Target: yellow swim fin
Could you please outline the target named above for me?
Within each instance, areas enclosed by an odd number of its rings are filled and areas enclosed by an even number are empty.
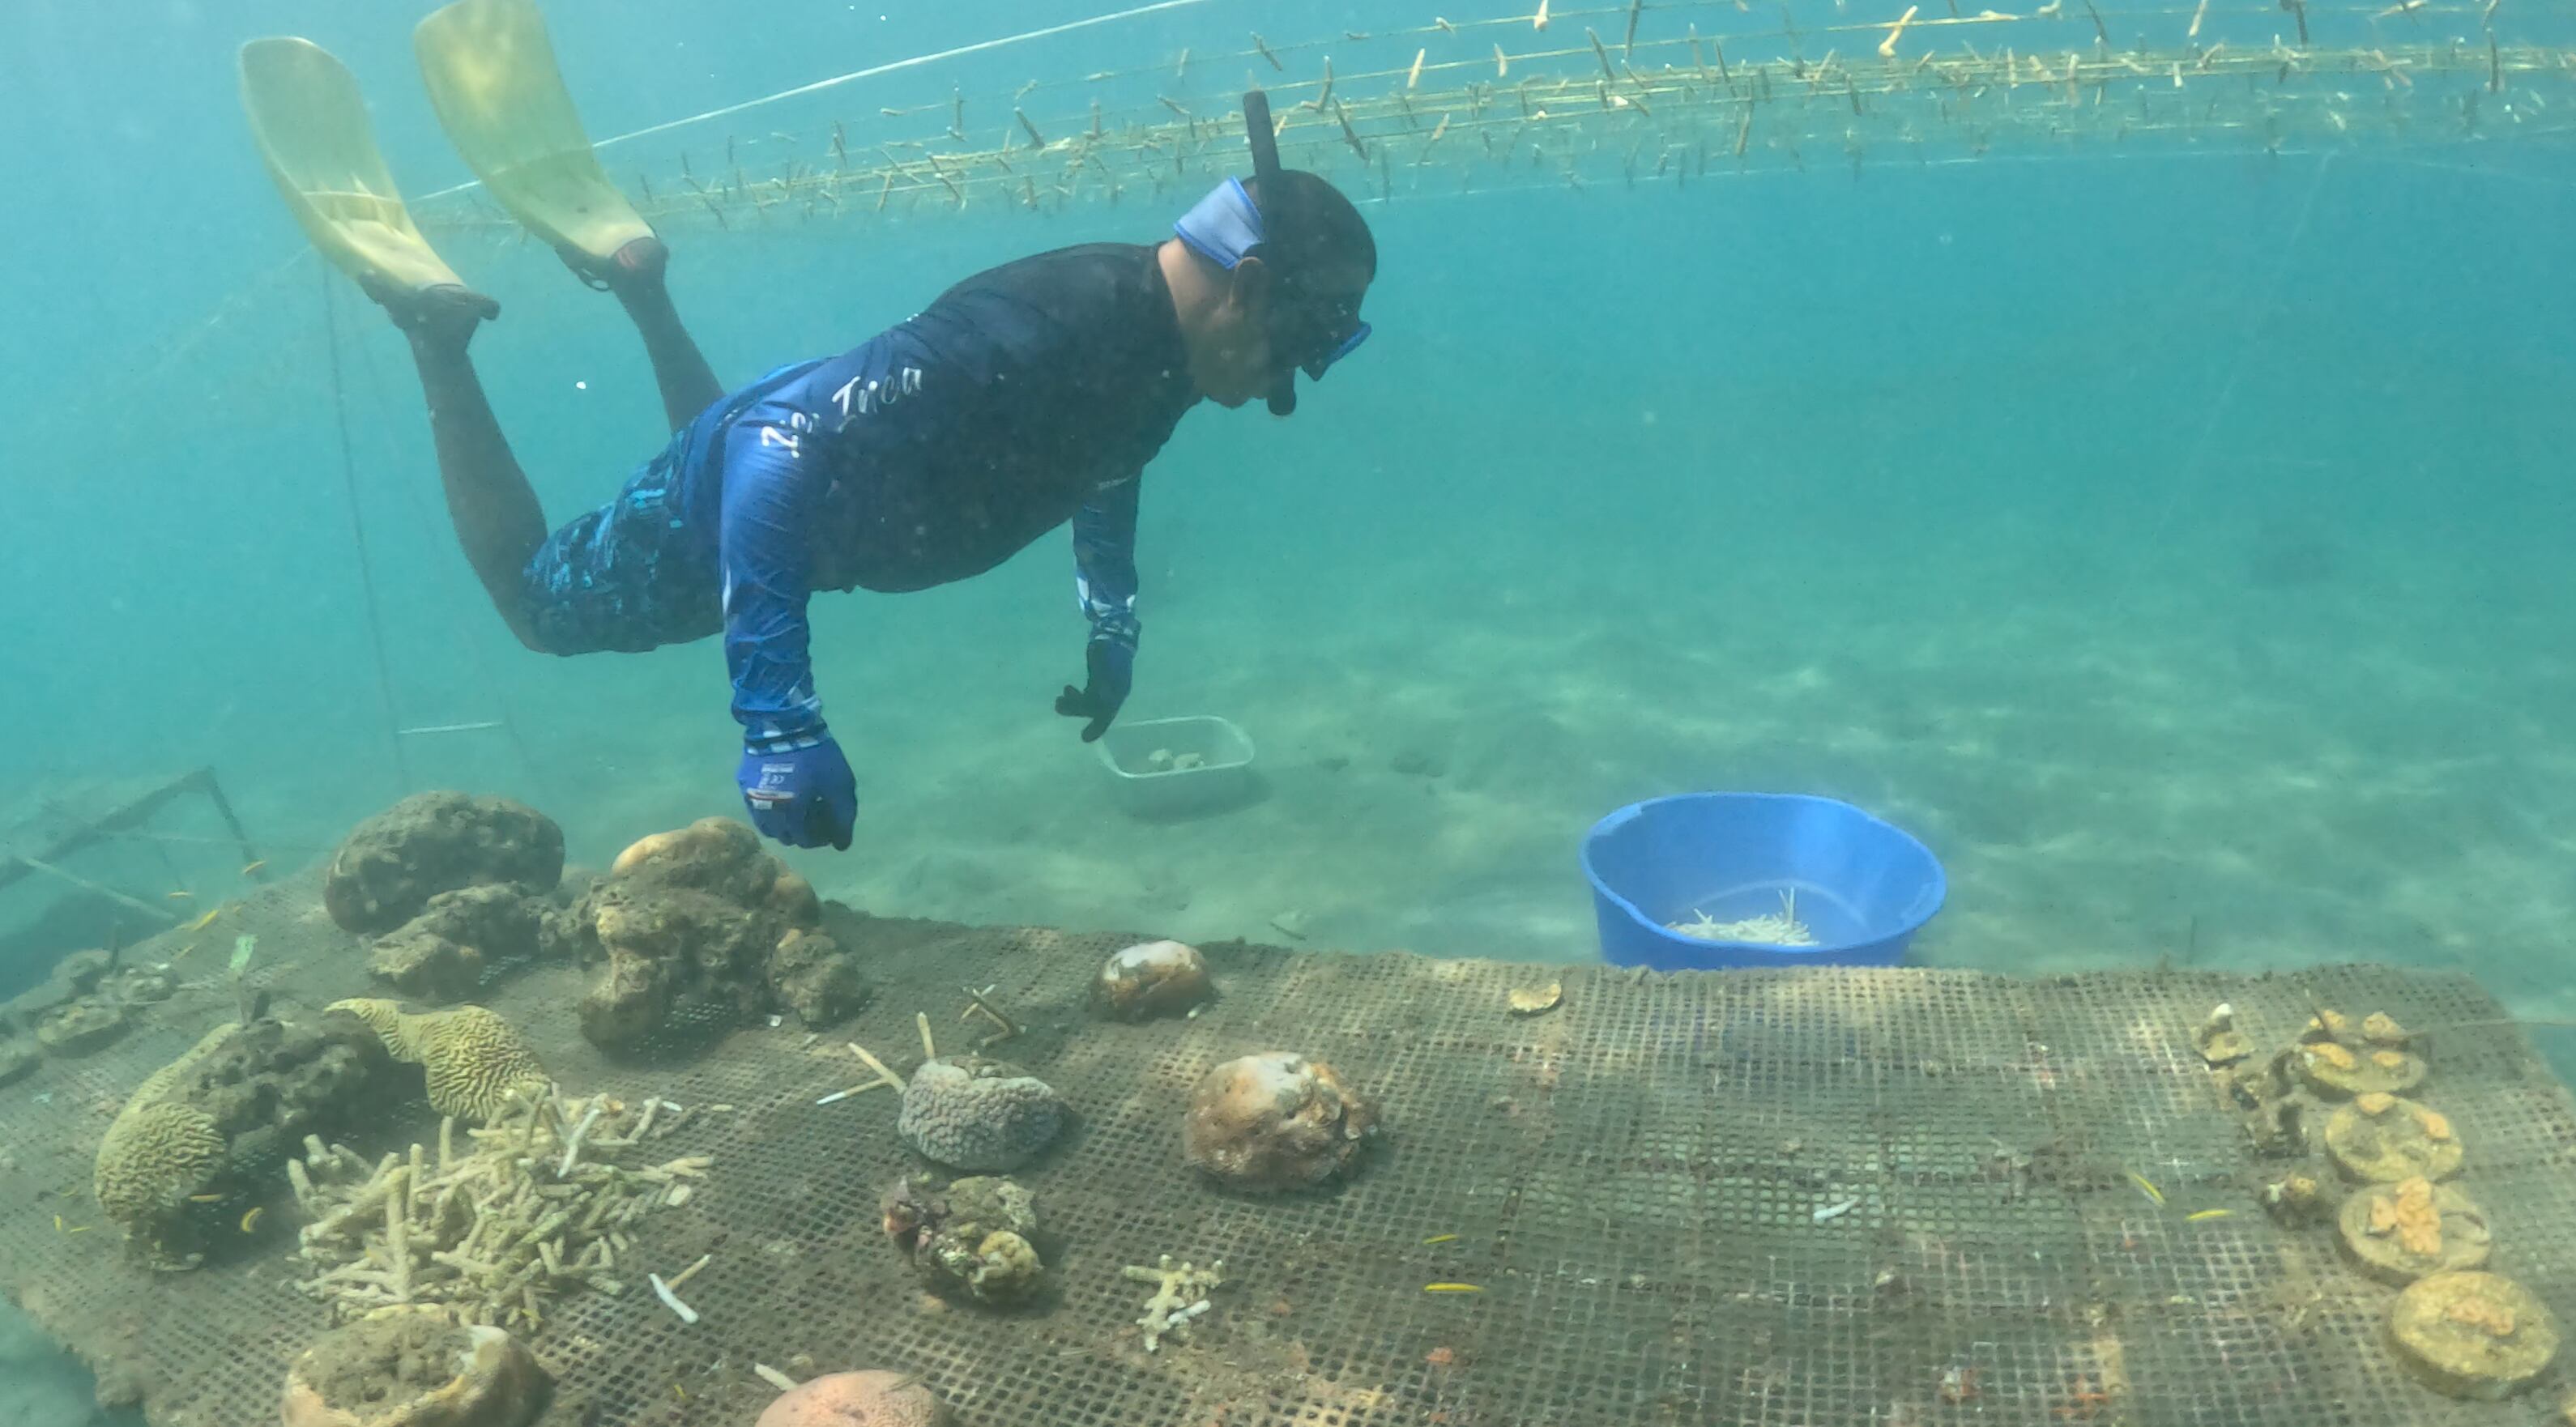
[[[582,273],[595,272],[629,242],[653,232],[604,173],[574,109],[534,0],[458,0],[426,16],[415,29],[414,46],[434,109],[455,148],[499,204]]]
[[[256,144],[289,209],[321,254],[382,301],[438,286],[462,286],[461,280],[433,251],[412,222],[378,148],[354,76],[327,50],[297,37],[251,40],[238,53],[242,102]]]

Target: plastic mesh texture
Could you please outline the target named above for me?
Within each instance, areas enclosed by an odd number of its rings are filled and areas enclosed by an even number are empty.
[[[774,1392],[749,1371],[756,1360],[802,1375],[865,1366],[920,1372],[969,1427],[1269,1427],[2034,1424],[2483,1424],[2552,1421],[2564,1374],[2508,1404],[2454,1404],[2407,1380],[2382,1344],[2388,1290],[2346,1269],[2327,1230],[2276,1227],[2252,1197],[2280,1165],[2253,1159],[2191,1050],[2191,1031],[2220,999],[2266,1050],[2287,1041],[2318,1002],[2419,1027],[2500,1020],[2504,1012],[2468,979],[2354,966],[2263,978],[2148,972],[2030,981],[1958,971],[1840,970],[1683,975],[1206,947],[1223,996],[1195,1020],[1104,1024],[1082,1009],[1089,979],[1125,938],[861,919],[835,912],[831,932],[859,953],[878,993],[857,1019],[812,1041],[798,1025],[747,1027],[679,1058],[609,1062],[577,1036],[578,970],[537,966],[486,988],[568,1089],[729,1105],[661,1142],[716,1163],[689,1203],[645,1220],[628,1294],[563,1297],[532,1345],[560,1383],[549,1423],[747,1424]],[[230,1008],[229,992],[167,1010],[148,1031],[0,1093],[0,1284],[163,1427],[233,1427],[273,1420],[284,1367],[327,1319],[297,1291],[291,1205],[232,1257],[189,1274],[155,1275],[129,1263],[86,1193],[92,1150],[124,1092]],[[996,1049],[1064,1091],[1079,1118],[1055,1149],[1016,1176],[1037,1194],[1051,1286],[1036,1303],[1004,1313],[927,1299],[880,1232],[878,1196],[896,1177],[923,1169],[897,1142],[892,1092],[813,1103],[870,1077],[842,1045],[853,1038],[905,1071],[921,1056],[913,1013],[927,1011],[943,1051],[974,1050],[983,1022],[960,1023],[963,984],[986,986],[1028,1029]],[[2576,1325],[2576,1105],[2509,1026],[2437,1032],[2425,1100],[2451,1116],[2470,1154],[2460,1181],[2492,1217],[2496,1260]],[[1263,1201],[1211,1192],[1180,1165],[1180,1117],[1191,1085],[1224,1058],[1277,1047],[1326,1058],[1383,1107],[1387,1131],[1354,1180],[1332,1191]],[[364,990],[363,954],[315,911],[309,877],[270,892],[239,913],[287,1012]],[[1134,1325],[1147,1291],[1118,1272],[1166,1253],[1228,1270],[1193,1344],[1146,1354]],[[641,1282],[714,1256],[682,1292],[703,1321],[683,1326]],[[1566,1005],[1534,1020],[1504,1015],[1507,988],[1562,979]],[[371,1155],[435,1133],[424,1105],[416,1123],[354,1146]]]

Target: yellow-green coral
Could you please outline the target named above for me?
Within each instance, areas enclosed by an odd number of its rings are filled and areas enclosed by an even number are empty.
[[[146,1078],[129,1098],[103,1138],[94,1163],[93,1193],[104,1210],[132,1238],[141,1238],[156,1256],[162,1255],[161,1221],[223,1172],[228,1156],[227,1140],[210,1116],[191,1106],[168,1098],[184,1077],[233,1038],[241,1027],[228,1021],[208,1032],[194,1047]]]
[[[137,1100],[117,1117],[102,1140],[94,1168],[94,1192],[102,1208],[132,1237],[141,1237],[152,1249],[159,1250],[157,1223],[222,1172],[227,1158],[227,1142],[211,1118],[195,1108],[175,1102]]]
[[[411,1049],[403,1027],[407,1018],[393,1001],[382,999],[349,999],[334,1003],[327,1009],[351,1013],[374,1031],[394,1058],[409,1063],[417,1063],[417,1057]]]
[[[426,1014],[402,1014],[391,1001],[361,999],[336,1002],[330,1009],[352,1012],[373,1029],[396,1060],[423,1065],[431,1107],[441,1114],[487,1122],[509,1104],[513,1090],[532,1096],[546,1088],[548,1077],[531,1049],[508,1022],[486,1008],[468,1005]]]
[[[407,1031],[421,1052],[432,1107],[442,1113],[487,1120],[507,1106],[513,1091],[542,1093],[549,1080],[530,1047],[506,1021],[483,1007],[465,1006],[427,1016],[413,1017]]]

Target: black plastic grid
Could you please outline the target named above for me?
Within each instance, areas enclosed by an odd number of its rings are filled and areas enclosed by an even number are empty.
[[[555,1418],[578,1423],[738,1424],[769,1398],[752,1361],[803,1373],[870,1364],[921,1372],[967,1427],[1311,1427],[1971,1423],[2514,1423],[2538,1421],[2560,1384],[2505,1405],[2451,1405],[2406,1380],[2377,1338],[2390,1291],[2343,1266],[2327,1230],[2283,1231],[2252,1199],[2270,1165],[2250,1161],[2189,1036],[2219,999],[2266,1048],[2295,1033],[2315,1002],[2428,1027],[2502,1017],[2467,980],[2344,967],[2264,979],[2152,973],[2027,983],[1972,973],[1877,970],[1689,976],[1208,947],[1223,995],[1196,1019],[1105,1025],[1085,1009],[1090,976],[1126,938],[845,919],[832,930],[864,957],[876,999],[827,1035],[753,1025],[677,1061],[607,1059],[577,1037],[575,969],[530,967],[489,988],[565,1084],[703,1107],[669,1145],[716,1161],[691,1202],[646,1221],[629,1295],[567,1297],[534,1345],[561,1382]],[[49,1065],[0,1104],[0,1269],[12,1293],[95,1364],[144,1388],[156,1423],[209,1427],[265,1418],[285,1364],[324,1320],[292,1287],[291,1226],[234,1261],[162,1278],[125,1264],[85,1198],[90,1154],[123,1093],[230,1007],[228,994],[180,1002],[93,1059]],[[989,985],[1029,1030],[995,1050],[1057,1084],[1078,1111],[1066,1141],[1019,1177],[1037,1194],[1052,1285],[1037,1303],[1001,1314],[929,1298],[881,1237],[879,1194],[916,1165],[892,1135],[895,1097],[881,1089],[826,1107],[815,1099],[869,1078],[842,1043],[854,1038],[904,1070],[919,1058],[914,1011],[928,1012],[943,1051],[972,1049],[981,1028],[958,1023],[964,984]],[[2435,1035],[2429,1101],[2451,1115],[2472,1155],[2461,1183],[2490,1210],[2501,1267],[2576,1314],[2576,1108],[2507,1029]],[[1192,1085],[1227,1057],[1286,1046],[1329,1060],[1382,1110],[1384,1142],[1335,1190],[1262,1200],[1213,1192],[1180,1164],[1178,1122]],[[265,894],[233,919],[262,937],[262,971],[307,1006],[366,990],[362,953],[315,914],[309,878]],[[1194,1345],[1146,1355],[1132,1326],[1146,1292],[1117,1271],[1162,1255],[1226,1261],[1229,1281]],[[683,1326],[640,1287],[643,1268],[674,1268],[714,1255],[684,1293],[704,1321]],[[1504,1015],[1505,992],[1556,979],[1566,1004],[1535,1019]]]
[[[2014,1192],[1993,1184],[1945,1185],[1917,1183],[1898,1186],[1896,1208],[1878,1239],[1882,1250],[1872,1278],[1872,1306],[1905,1307],[1924,1305],[1945,1313],[2045,1315],[2074,1313],[2084,1300],[2088,1282],[2081,1220],[2073,1199],[2055,1186],[2038,1185]]]
[[[2222,1173],[2240,1158],[2239,1132],[2232,1116],[2224,1114],[2208,1069],[2192,1049],[2192,1032],[2226,994],[2203,987],[2182,988],[2153,977],[2130,978],[2135,988],[2124,998],[2120,978],[2096,975],[2032,985],[2024,993],[2031,1017],[2027,1071],[2051,1098],[2057,1120],[2085,1150],[2126,1173],[2137,1172],[2159,1186],[2188,1183]]]

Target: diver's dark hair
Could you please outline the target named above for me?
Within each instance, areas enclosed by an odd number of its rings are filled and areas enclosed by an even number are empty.
[[[1244,181],[1271,230],[1263,247],[1276,249],[1273,256],[1294,271],[1305,272],[1344,262],[1356,262],[1374,279],[1377,268],[1377,253],[1372,234],[1358,210],[1333,184],[1314,173],[1282,168],[1277,175],[1280,193],[1266,193],[1257,178]]]

